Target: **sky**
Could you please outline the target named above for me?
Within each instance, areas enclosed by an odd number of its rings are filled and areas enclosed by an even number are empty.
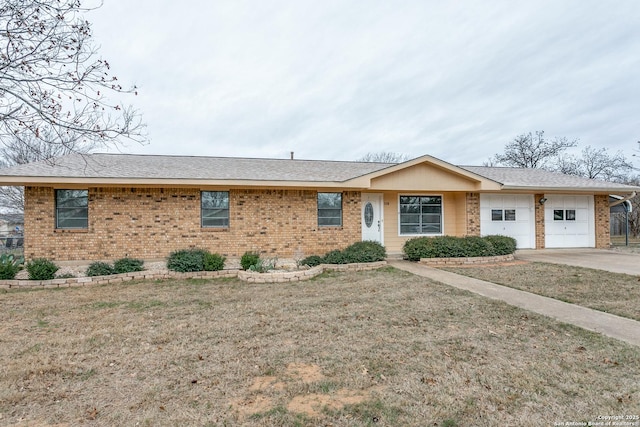
[[[121,82],[138,85],[139,96],[116,99],[137,107],[147,126],[148,144],[128,142],[112,150],[126,153],[288,158],[292,150],[299,159],[356,160],[368,152],[399,152],[412,158],[428,154],[457,165],[480,165],[518,135],[543,130],[546,136],[578,139],[580,146],[604,147],[631,156],[637,152],[640,138],[640,2],[633,0],[472,1],[290,0],[106,0],[101,8],[87,13],[100,56],[107,59]]]

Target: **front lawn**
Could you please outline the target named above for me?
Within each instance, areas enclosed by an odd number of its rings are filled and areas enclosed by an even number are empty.
[[[632,319],[640,320],[640,277],[585,268],[557,264],[543,263],[530,263],[517,261],[500,265],[491,265],[467,267],[447,267],[442,269],[449,271],[506,286],[553,298]]]
[[[233,279],[144,282],[52,290],[11,291],[0,294],[0,425],[158,425],[465,426],[550,425],[561,422],[594,421],[599,415],[640,414],[640,348],[390,268],[369,272],[324,274],[308,282],[280,284],[250,284]]]

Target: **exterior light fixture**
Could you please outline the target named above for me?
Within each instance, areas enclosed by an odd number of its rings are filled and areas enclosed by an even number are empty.
[[[540,205],[544,205],[547,200],[547,198],[543,197],[539,199],[539,201]]]

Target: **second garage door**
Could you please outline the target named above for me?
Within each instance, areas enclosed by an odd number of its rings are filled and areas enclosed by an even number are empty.
[[[480,194],[481,235],[491,235],[496,234],[509,236],[516,239],[518,248],[535,248],[535,228],[533,198],[532,194],[530,195]]]
[[[594,201],[593,196],[547,195],[546,194],[545,213],[545,247],[550,248],[562,248],[595,247],[595,232]]]

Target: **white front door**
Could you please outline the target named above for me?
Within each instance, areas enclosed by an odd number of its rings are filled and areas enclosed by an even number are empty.
[[[362,193],[362,213],[361,217],[362,229],[362,241],[375,241],[384,244],[383,239],[383,232],[384,228],[383,223],[383,195],[376,193]]]
[[[544,205],[545,211],[545,247],[550,248],[595,247],[595,232],[594,201],[593,196],[561,195],[545,195],[546,201]]]

